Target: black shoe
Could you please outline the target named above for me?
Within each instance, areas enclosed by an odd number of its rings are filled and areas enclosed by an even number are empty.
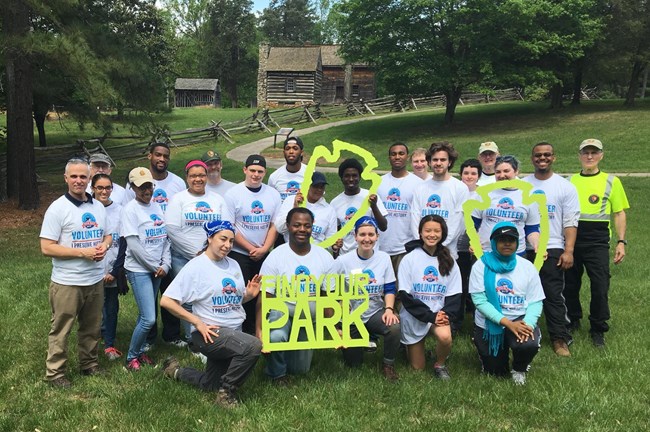
[[[581,326],[580,321],[581,320],[574,320],[576,321],[571,321],[567,326],[567,331],[571,334],[580,329]]]
[[[98,366],[94,366],[92,367],[87,369],[81,370],[81,374],[85,376],[98,376],[105,375],[105,371]]]
[[[50,386],[57,388],[64,389],[68,389],[72,387],[72,385],[71,381],[64,376],[61,377],[47,381]]]
[[[605,347],[605,343],[604,334],[601,332],[591,332],[591,337],[594,347],[599,348],[603,348]]]

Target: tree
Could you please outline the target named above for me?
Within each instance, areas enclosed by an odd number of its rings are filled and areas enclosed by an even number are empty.
[[[252,13],[252,0],[213,0],[208,7],[208,19],[206,23],[205,38],[203,42],[202,58],[204,59],[203,69],[207,76],[219,78],[231,102],[232,107],[238,107],[239,87],[246,84],[251,85],[255,80],[257,70],[255,17]]]
[[[33,145],[34,141],[32,115],[32,66],[29,57],[24,54],[30,35],[29,8],[26,3],[20,0],[4,0],[2,4],[3,14],[4,58],[7,81],[7,187],[8,198],[17,197],[20,208],[28,210],[37,208],[39,204],[39,196],[35,172],[35,159]]]
[[[319,30],[316,23],[317,20],[314,8],[310,4],[309,0],[271,0],[268,8],[265,8],[260,18],[260,27],[263,37],[273,45],[288,46],[304,45],[306,43],[315,43],[320,41],[320,37]]]

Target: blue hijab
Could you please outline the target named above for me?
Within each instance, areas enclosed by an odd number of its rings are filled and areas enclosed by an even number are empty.
[[[495,231],[511,228],[517,230],[516,226],[510,222],[500,222],[494,226],[491,235],[491,252],[487,252],[482,255],[481,260],[485,266],[484,273],[484,284],[486,296],[489,303],[500,313],[502,312],[496,289],[496,278],[497,274],[509,273],[515,269],[516,263],[516,253],[506,257],[498,253],[496,245],[499,236],[494,236]],[[489,353],[496,357],[504,341],[504,328],[499,324],[486,319],[486,328],[483,335],[484,340],[487,340],[489,344]],[[518,246],[519,240],[517,236],[516,242]]]

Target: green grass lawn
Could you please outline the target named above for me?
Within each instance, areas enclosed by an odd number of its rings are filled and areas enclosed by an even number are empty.
[[[245,431],[323,430],[334,431],[418,430],[429,431],[441,428],[450,430],[621,431],[648,430],[650,342],[645,323],[650,290],[644,262],[650,251],[650,204],[643,198],[650,189],[650,178],[622,178],[632,207],[628,213],[628,256],[621,266],[612,266],[611,318],[606,350],[593,349],[586,328],[577,333],[570,360],[554,356],[545,331],[540,353],[533,362],[527,386],[518,389],[510,381],[481,376],[477,356],[468,335],[470,321],[456,340],[448,363],[453,380],[447,384],[435,380],[431,370],[421,373],[411,371],[402,355],[397,359],[401,382],[392,385],[384,381],[379,372],[381,353],[367,354],[364,366],[356,371],[344,368],[340,353],[332,350],[317,351],[311,372],[287,389],[274,388],[263,375],[263,359],[241,391],[243,406],[228,412],[213,405],[214,396],[162,378],[159,369],[148,369],[136,374],[125,371],[121,362],[100,361],[109,373],[103,377],[82,378],[76,369],[76,333],[71,336],[69,369],[75,385],[69,392],[53,389],[43,382],[50,314],[47,289],[51,270],[50,260],[41,256],[38,245],[39,226],[18,229],[0,228],[0,332],[3,344],[0,366],[0,431],[140,430]],[[576,147],[582,139],[593,135],[602,139],[607,149],[602,168],[608,171],[649,171],[643,152],[650,127],[650,104],[623,111],[617,102],[598,102],[557,114],[538,104],[505,104],[486,107],[460,107],[454,127],[440,127],[441,112],[418,113],[324,131],[304,138],[308,149],[338,138],[371,148],[386,169],[386,146],[401,139],[412,148],[445,138],[458,146],[462,158],[475,155],[479,142],[490,139],[527,161],[532,144],[545,139],[557,145],[558,171],[577,171]],[[137,314],[132,293],[122,297],[116,347],[126,352]],[[181,174],[183,164],[214,145],[209,144],[173,150],[171,169]],[[177,355],[183,364],[201,365],[187,352],[158,343],[151,354],[160,363],[169,354]],[[234,181],[242,180],[241,163],[225,161],[224,175]],[[121,179],[130,167],[147,161],[121,161],[115,173]],[[63,189],[59,169],[47,174],[52,189]],[[341,190],[340,182],[330,174],[329,200]],[[216,145],[223,154],[231,147],[220,142]],[[583,306],[588,308],[589,293],[583,292]]]

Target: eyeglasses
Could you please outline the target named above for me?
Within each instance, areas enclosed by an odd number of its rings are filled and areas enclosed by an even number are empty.
[[[105,191],[111,191],[113,190],[113,186],[94,186],[94,189],[100,192]]]
[[[555,154],[550,152],[547,152],[543,153],[535,153],[532,155],[536,158],[540,158],[543,157],[548,158],[554,155]]]
[[[199,179],[203,179],[207,178],[207,175],[205,174],[192,174],[194,175],[189,175],[188,178],[192,180]]]

